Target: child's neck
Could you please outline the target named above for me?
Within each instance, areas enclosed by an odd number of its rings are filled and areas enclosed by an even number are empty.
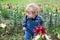
[[[35,19],[37,16],[37,15],[33,17],[30,19]],[[29,17],[28,16],[28,18],[29,18]]]

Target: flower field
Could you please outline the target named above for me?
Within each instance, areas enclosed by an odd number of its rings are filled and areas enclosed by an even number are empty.
[[[0,0],[0,40],[23,40],[24,38],[23,39],[24,31],[22,29],[22,22],[23,18],[25,15],[26,14],[25,9],[28,4],[33,2],[37,4],[39,7],[39,15],[42,15],[45,21],[45,27],[46,25],[48,35],[50,35],[52,40],[60,40],[60,7],[59,3],[60,5],[60,0]],[[40,38],[39,40],[41,40]]]

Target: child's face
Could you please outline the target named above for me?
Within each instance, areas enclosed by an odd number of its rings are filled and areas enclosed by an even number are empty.
[[[29,18],[35,18],[38,14],[38,12],[36,11],[31,11],[27,12],[28,19]]]

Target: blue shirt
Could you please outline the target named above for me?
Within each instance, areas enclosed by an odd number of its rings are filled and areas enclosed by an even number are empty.
[[[28,18],[26,15],[25,17],[22,24],[23,27],[26,27],[26,31],[32,33],[30,34],[34,35],[34,30],[33,32],[34,28],[35,28],[40,25],[40,26],[44,26],[44,18],[43,20],[42,16],[38,15],[33,19],[34,18]]]

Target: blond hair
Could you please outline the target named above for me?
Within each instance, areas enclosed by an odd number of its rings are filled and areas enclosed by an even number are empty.
[[[36,3],[32,3],[28,5],[27,4],[26,11],[38,11],[39,9],[38,5],[34,4]]]

